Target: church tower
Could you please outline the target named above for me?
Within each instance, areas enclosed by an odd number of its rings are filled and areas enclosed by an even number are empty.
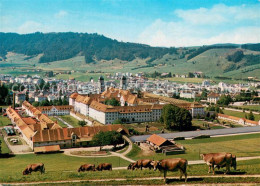
[[[126,90],[127,88],[127,78],[124,76],[123,75],[120,81],[120,89]]]
[[[100,76],[98,80],[98,83],[99,93],[101,93],[105,91],[105,84],[103,76]]]

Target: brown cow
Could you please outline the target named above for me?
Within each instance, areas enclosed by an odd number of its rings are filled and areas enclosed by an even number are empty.
[[[150,159],[142,159],[137,161],[133,164],[132,169],[133,170],[136,168],[140,169],[139,168],[142,170],[142,168],[150,168],[148,169],[152,170],[150,169],[154,167],[151,165],[152,160]]]
[[[96,170],[100,171],[104,170],[108,170],[112,171],[112,164],[108,163],[102,163],[98,165],[96,169]]]
[[[220,168],[221,167],[226,167],[226,171],[225,174],[229,172],[230,172],[230,167],[232,164],[232,155],[231,153],[227,153],[223,152],[225,153],[215,153],[201,154],[201,156],[206,163],[209,167],[209,169],[208,173],[211,173],[211,167],[214,175],[215,173],[214,167]],[[234,167],[236,167],[236,163],[234,161]]]
[[[83,166],[82,164],[78,170],[78,172],[91,171],[95,171],[95,164],[84,164]]]
[[[164,171],[164,180],[166,183],[166,177],[167,171],[175,171],[180,170],[180,180],[181,180],[184,173],[185,177],[185,182],[187,182],[187,174],[186,170],[187,170],[188,161],[185,159],[179,158],[175,158],[177,159],[165,159],[158,161],[154,161],[150,164],[152,164],[154,168],[154,172],[157,168],[160,171]]]
[[[30,172],[34,172],[32,171],[36,172],[38,171],[42,173],[40,174],[45,173],[45,168],[43,163],[38,163],[36,164],[31,164],[27,166],[23,172],[23,175],[27,175],[32,173]]]
[[[233,155],[232,153],[232,160],[231,167],[235,168],[234,169],[235,171],[237,166],[236,159],[236,155]],[[221,168],[226,167],[226,164],[221,165],[223,166],[218,166],[217,164],[216,168],[220,169]]]

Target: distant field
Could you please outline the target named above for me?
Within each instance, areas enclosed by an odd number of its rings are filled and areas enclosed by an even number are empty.
[[[178,82],[182,82],[187,83],[185,82],[194,83],[202,83],[203,79],[204,80],[206,79],[198,78],[185,78],[177,77],[174,77],[170,78],[163,78],[170,81]]]
[[[129,62],[116,59],[107,61],[103,60],[94,63],[86,64],[83,56],[76,56],[66,60],[56,61],[48,63],[38,63],[39,55],[28,60],[25,60],[27,56],[20,54],[15,54],[11,53],[8,57],[6,62],[0,62],[0,73],[17,75],[22,74],[39,74],[43,75],[44,72],[33,72],[34,70],[39,69],[46,71],[52,70],[57,72],[60,71],[76,70],[85,71],[100,71],[105,73],[126,72],[133,72],[131,73],[143,72],[150,73],[155,71],[160,72],[170,72],[174,74],[188,74],[188,72],[202,71],[207,76],[216,82],[223,81],[229,83],[235,83],[238,81],[233,79],[229,80],[224,80],[214,79],[215,76],[224,76],[234,78],[246,78],[249,76],[259,77],[260,71],[260,64],[250,66],[224,73],[223,71],[229,63],[225,57],[231,50],[229,49],[211,49],[199,55],[188,61],[184,58],[180,59],[175,54],[171,55],[167,54],[161,58],[156,60],[151,63],[152,66],[148,67],[146,61],[151,58],[143,59],[138,58]],[[70,75],[78,80],[84,81],[89,80],[91,74],[81,74],[83,75],[78,74]],[[173,79],[173,81],[180,82],[188,82],[201,83],[202,79],[198,79],[194,78],[190,79]],[[68,79],[65,75],[61,75],[57,77]],[[256,52],[244,50],[248,54]]]
[[[186,153],[178,155],[168,155],[166,156],[160,153],[153,153],[149,155],[144,155],[142,151],[135,146],[134,152],[130,152],[129,157],[134,159],[147,158],[155,159],[172,158],[182,157],[191,160],[199,160],[200,158],[199,154],[203,153],[224,152],[230,152],[235,154],[239,157],[252,156],[259,156],[260,154],[259,134],[249,134],[247,135],[242,135],[222,137],[217,137],[204,139],[200,139],[186,140],[176,141],[177,144],[183,145],[186,149]]]
[[[243,112],[239,112],[227,110],[223,110],[224,114],[233,116],[243,118],[245,118],[245,114],[249,115],[248,114],[248,113]],[[255,121],[259,121],[260,119],[260,115],[254,114],[255,118]]]
[[[245,105],[241,106],[238,107],[242,108],[246,108],[260,111],[260,105]]]
[[[69,115],[65,115],[63,116],[59,116],[59,117],[74,127],[81,127],[78,123],[79,120],[78,120],[73,117]]]

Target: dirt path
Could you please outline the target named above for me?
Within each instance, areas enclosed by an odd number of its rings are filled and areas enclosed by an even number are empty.
[[[32,182],[23,182],[22,185],[27,185],[42,184],[46,184],[65,183],[71,183],[90,182],[99,182],[118,181],[126,181],[130,179],[128,178],[114,178],[112,179],[92,179],[74,180],[70,180],[52,181]],[[194,176],[188,176],[188,181],[189,183],[189,179],[200,178],[239,178],[259,178],[260,176],[260,174],[256,174],[258,175],[216,175]],[[159,177],[151,177],[137,178],[133,178],[133,179],[138,181],[147,180],[163,180],[163,176]],[[0,184],[5,185],[21,185],[21,183],[0,183]],[[167,179],[179,179],[179,177],[175,176],[177,177],[167,177]]]

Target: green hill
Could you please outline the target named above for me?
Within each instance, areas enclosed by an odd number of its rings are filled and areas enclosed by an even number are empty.
[[[246,78],[249,76],[260,78],[260,44],[245,44],[241,45],[229,44],[219,44],[206,46],[175,48],[153,47],[146,45],[140,44],[119,42],[97,34],[67,33],[50,33],[46,34],[40,33],[27,34],[21,35],[13,33],[0,33],[0,73],[8,73],[17,74],[26,72],[55,70],[53,71],[66,71],[71,70],[80,71],[77,73],[84,73],[87,71],[110,72],[152,72],[156,71],[161,72],[170,72],[174,74],[186,74],[197,71],[203,72],[207,77],[215,77],[219,76],[237,78]]]

